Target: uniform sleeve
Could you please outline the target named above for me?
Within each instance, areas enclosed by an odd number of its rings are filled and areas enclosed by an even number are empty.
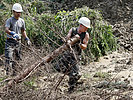
[[[6,27],[10,28],[11,24],[11,20],[9,19],[7,19],[5,24],[5,28]]]
[[[22,29],[26,30],[25,23],[24,19],[23,22]]]

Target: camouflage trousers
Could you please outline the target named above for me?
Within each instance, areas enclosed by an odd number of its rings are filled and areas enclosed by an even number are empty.
[[[65,52],[59,60],[55,67],[55,69],[59,72],[61,72],[69,76],[69,79],[68,84],[70,87],[74,87],[76,83],[79,79],[80,78],[79,71],[79,67],[77,63],[77,61],[74,56],[73,53],[67,52]]]
[[[20,50],[21,52],[21,44],[19,43],[20,42],[12,39],[7,39],[5,45],[5,59],[6,57],[5,63],[5,67],[6,73],[7,75],[12,74],[10,75],[15,74],[15,63],[16,65],[15,60],[16,59],[18,60],[21,59]]]

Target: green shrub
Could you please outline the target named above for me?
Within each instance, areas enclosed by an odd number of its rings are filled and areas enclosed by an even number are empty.
[[[99,57],[103,55],[106,55],[108,51],[111,51],[116,50],[116,40],[113,34],[112,33],[112,27],[103,19],[101,13],[100,15],[99,11],[90,9],[88,7],[84,7],[84,8],[75,9],[75,10],[70,12],[68,11],[59,11],[55,17],[55,21],[57,26],[62,29],[63,34],[65,34],[66,35],[70,28],[73,27],[77,27],[78,25],[78,21],[80,17],[84,16],[88,17],[91,21],[91,29],[88,29],[88,31],[90,35],[89,43],[88,44],[88,48],[84,51],[87,57],[88,58],[95,59],[93,60],[98,60]]]

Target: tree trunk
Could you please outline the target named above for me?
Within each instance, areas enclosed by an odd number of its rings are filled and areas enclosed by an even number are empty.
[[[29,75],[32,71],[33,70],[37,68],[43,64],[46,63],[48,63],[55,58],[60,54],[64,52],[65,50],[69,49],[69,44],[71,46],[75,44],[79,39],[78,37],[73,37],[72,39],[68,40],[66,44],[64,44],[60,47],[54,51],[43,58],[43,60],[35,62],[35,63],[26,69],[25,68],[24,72],[22,72],[13,79],[10,80],[6,86],[7,87],[12,87],[14,83],[19,83],[20,82]]]

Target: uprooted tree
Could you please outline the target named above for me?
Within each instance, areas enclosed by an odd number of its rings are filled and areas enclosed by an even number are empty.
[[[60,54],[66,50],[71,48],[69,47],[73,45],[80,39],[77,37],[73,37],[73,38],[69,40],[64,44],[50,54],[49,54],[46,56],[40,61],[35,62],[35,63],[26,69],[14,78],[10,80],[6,86],[3,88],[9,87],[13,87],[11,86],[15,83],[18,83],[25,79],[26,78],[28,77],[26,76],[30,76],[29,75],[33,70],[37,68],[43,64],[48,63],[52,60],[58,56],[60,55],[58,54]]]

